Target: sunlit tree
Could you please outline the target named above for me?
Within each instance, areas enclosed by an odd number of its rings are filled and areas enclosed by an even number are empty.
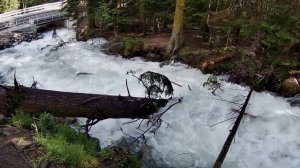
[[[18,0],[1,0],[0,3],[0,13],[7,12],[13,10],[18,9],[20,5]]]
[[[185,0],[176,0],[176,8],[175,13],[173,26],[172,33],[168,46],[167,51],[168,49],[168,53],[169,53],[172,55],[179,49],[182,47],[183,43],[183,22],[184,10]]]

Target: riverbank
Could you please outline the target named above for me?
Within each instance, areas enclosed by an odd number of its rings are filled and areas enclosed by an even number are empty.
[[[242,41],[240,44],[227,46],[224,40],[214,44],[210,44],[205,38],[196,31],[184,35],[185,42],[185,46],[178,51],[175,55],[170,56],[165,53],[171,34],[169,33],[161,33],[145,36],[133,33],[124,33],[114,37],[112,33],[106,33],[105,38],[109,40],[105,47],[108,54],[118,54],[125,58],[141,57],[148,61],[154,61],[161,62],[161,67],[175,61],[180,62],[199,69],[204,73],[208,73],[218,75],[229,75],[228,81],[239,84],[249,86],[258,91],[263,91],[265,90],[275,92],[285,97],[292,97],[300,93],[300,51],[296,51],[288,57],[280,57],[280,59],[276,59],[272,57],[267,57],[264,51],[263,37],[257,37],[251,41]],[[98,37],[102,37],[99,33]]]
[[[38,118],[33,118],[26,114],[18,112],[17,114],[12,116],[12,118],[6,118],[0,115],[0,155],[1,159],[0,163],[0,167],[6,168],[4,167],[41,168],[65,168],[69,167],[76,168],[95,168],[99,167],[124,168],[130,167],[135,168],[140,168],[141,164],[137,156],[129,154],[129,152],[123,147],[107,147],[103,149],[100,149],[98,140],[94,138],[89,137],[78,130],[80,127],[76,126],[76,121],[62,118],[55,118],[49,114],[45,113],[41,114]],[[68,125],[71,124],[72,128]]]

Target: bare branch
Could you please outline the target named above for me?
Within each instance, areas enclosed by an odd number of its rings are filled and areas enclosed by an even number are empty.
[[[126,80],[126,86],[129,98],[130,96],[131,98],[130,92],[128,86],[127,78]]]
[[[157,118],[149,128],[145,130],[142,134],[133,141],[130,143],[130,145],[137,141],[142,137],[144,137],[145,134],[154,126],[155,126],[156,123],[159,122],[160,118],[170,109],[177,104],[181,103],[182,99],[183,98],[179,98],[177,102],[175,103],[174,103],[168,107],[165,111],[158,115],[161,116]]]

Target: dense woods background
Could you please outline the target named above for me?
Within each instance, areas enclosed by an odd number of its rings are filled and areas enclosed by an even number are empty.
[[[187,0],[168,0],[164,1],[150,0],[69,0],[67,4],[66,9],[70,17],[77,19],[77,26],[80,27],[82,23],[88,22],[88,27],[85,27],[86,36],[100,36],[113,31],[114,36],[126,33],[139,33],[144,36],[166,33],[172,33],[167,49],[170,57],[175,54],[178,58],[191,65],[198,67],[205,72],[216,73],[229,73],[231,81],[238,83],[246,83],[254,88],[258,90],[265,89],[278,92],[284,92],[284,96],[291,96],[300,93],[299,84],[295,81],[299,80],[300,56],[300,0],[294,0]],[[129,41],[130,45],[135,42]],[[131,55],[127,53],[123,55]]]

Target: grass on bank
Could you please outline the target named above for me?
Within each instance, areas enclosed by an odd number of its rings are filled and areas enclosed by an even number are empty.
[[[54,117],[48,113],[42,113],[39,118],[37,125],[38,131],[34,137],[35,141],[39,144],[45,147],[48,153],[49,159],[58,161],[68,165],[71,167],[88,168],[98,167],[97,153],[96,148],[97,150],[97,144],[89,139],[83,134],[77,132],[71,128],[67,124],[61,123],[57,123]]]
[[[51,114],[47,113],[42,113],[39,117],[37,123],[34,123],[32,117],[25,113],[21,112],[17,112],[12,118],[12,124],[18,127],[29,128],[34,128],[35,130],[34,139],[36,143],[42,146],[46,149],[47,153],[46,159],[61,163],[73,168],[94,168],[98,167],[97,142],[87,138],[86,135],[77,132],[66,124],[57,122]]]
[[[68,124],[59,122],[52,115],[48,113],[42,113],[35,124],[34,121],[28,114],[21,112],[17,112],[12,118],[12,124],[18,127],[31,128],[35,130],[34,139],[36,143],[44,147],[47,152],[46,159],[54,161],[68,166],[74,168],[88,168],[105,167],[102,162],[103,161],[110,164],[120,168],[141,168],[141,161],[135,156],[130,155],[124,150],[120,150],[123,152],[117,152],[109,148],[105,148],[99,152],[97,144],[98,142],[91,139],[87,138],[85,134],[80,133],[71,128]]]
[[[23,127],[24,128],[30,129],[33,123],[33,121],[32,117],[27,114],[20,111],[17,111],[15,115],[12,116],[11,124],[19,128]]]

